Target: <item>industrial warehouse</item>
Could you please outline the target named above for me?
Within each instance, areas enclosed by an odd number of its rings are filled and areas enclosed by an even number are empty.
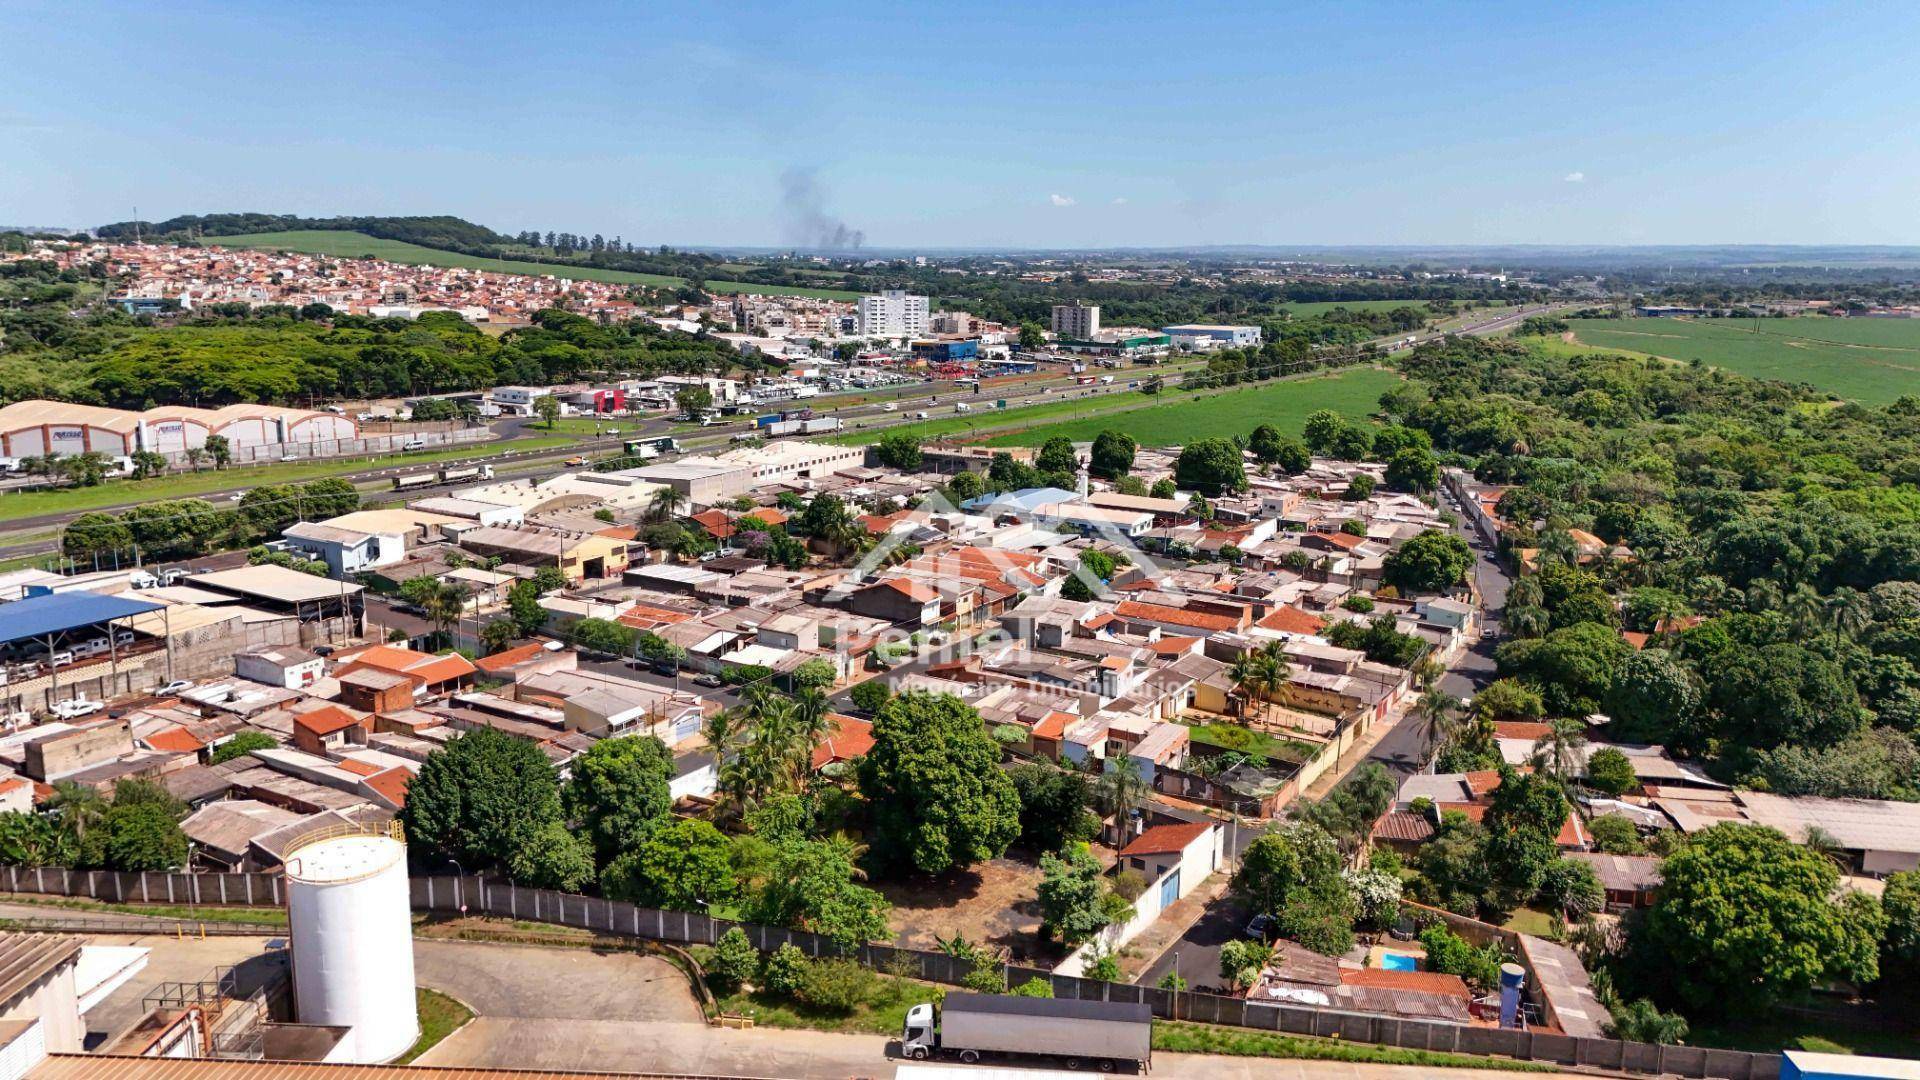
[[[62,402],[29,399],[0,407],[0,456],[12,458],[76,455],[91,452],[120,457],[142,451],[173,455],[206,448],[209,438],[224,438],[234,452],[254,448],[321,444],[358,438],[358,426],[352,419],[334,413],[255,404],[235,404],[212,410],[180,406],[162,406],[139,412]]]

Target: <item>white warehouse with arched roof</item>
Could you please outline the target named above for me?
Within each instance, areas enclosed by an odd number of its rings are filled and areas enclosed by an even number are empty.
[[[331,413],[269,405],[235,404],[212,410],[181,406],[162,406],[136,411],[45,400],[27,400],[0,407],[0,457],[69,456],[93,451],[116,457],[140,451],[174,454],[203,447],[211,436],[223,436],[232,448],[314,443],[357,438],[358,426],[352,419]]]

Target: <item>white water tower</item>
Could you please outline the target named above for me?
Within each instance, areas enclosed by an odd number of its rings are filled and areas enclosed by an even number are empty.
[[[419,1037],[415,990],[412,934],[405,844],[387,835],[353,834],[318,837],[291,850],[285,864],[296,1017],[300,1023],[349,1027],[351,1049],[339,1059],[367,1064],[388,1062],[409,1050]]]

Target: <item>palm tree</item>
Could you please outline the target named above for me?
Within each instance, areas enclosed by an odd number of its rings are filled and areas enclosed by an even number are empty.
[[[46,807],[57,815],[62,826],[79,842],[84,843],[88,831],[103,819],[107,808],[106,800],[92,788],[70,781],[58,781],[53,784],[53,793],[46,802]]]
[[[1129,757],[1108,760],[1107,768],[1095,785],[1096,798],[1103,810],[1114,818],[1118,835],[1116,846],[1123,846],[1130,838],[1126,833],[1127,824],[1133,811],[1139,807],[1146,798],[1148,787],[1135,762]]]
[[[1284,643],[1275,639],[1267,643],[1261,650],[1263,670],[1263,696],[1266,701],[1283,708],[1290,706],[1292,701],[1290,662],[1284,650]]]
[[[450,629],[458,622],[465,610],[469,595],[467,587],[463,583],[443,581],[424,591],[419,599],[419,605],[427,618],[434,623],[438,637],[445,644],[451,644]]]
[[[1510,603],[1504,615],[1507,630],[1517,638],[1528,639],[1544,637],[1550,628],[1550,617],[1544,608],[1537,606],[1514,607]]]
[[[1227,673],[1240,694],[1242,705],[1241,710],[1243,717],[1255,703],[1264,686],[1263,655],[1253,651],[1243,653],[1230,663]]]
[[[1569,718],[1560,718],[1551,721],[1548,732],[1536,742],[1533,753],[1534,764],[1555,777],[1565,786],[1571,784],[1576,774],[1584,765],[1583,751],[1586,743],[1585,727],[1581,721]]]
[[[1537,577],[1530,576],[1522,576],[1513,581],[1508,592],[1506,601],[1508,608],[1523,607],[1543,607],[1544,599],[1543,589]]]
[[[1426,745],[1436,752],[1452,742],[1457,734],[1456,721],[1461,702],[1452,695],[1437,687],[1432,687],[1421,695],[1416,705],[1424,720],[1422,731]]]
[[[1871,603],[1865,594],[1852,588],[1843,586],[1835,590],[1825,603],[1836,636],[1854,641],[1871,626],[1873,621]]]
[[[1803,583],[1787,594],[1782,603],[1782,611],[1797,632],[1804,635],[1811,635],[1827,618],[1826,604],[1815,589]]]
[[[662,488],[653,495],[649,504],[648,518],[654,521],[666,521],[678,516],[679,510],[684,506],[686,497],[675,488],[669,486]]]

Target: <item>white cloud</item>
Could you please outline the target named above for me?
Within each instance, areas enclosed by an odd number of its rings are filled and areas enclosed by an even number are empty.
[[[1059,194],[1051,194],[1048,199],[1054,207],[1069,207],[1075,205],[1076,201],[1073,197]]]
[[[1111,205],[1118,206],[1125,205],[1128,203],[1128,199],[1123,196],[1116,196],[1111,201]]]
[[[1575,171],[1568,174],[1563,178],[1566,183],[1582,183],[1587,179],[1583,171]]]

